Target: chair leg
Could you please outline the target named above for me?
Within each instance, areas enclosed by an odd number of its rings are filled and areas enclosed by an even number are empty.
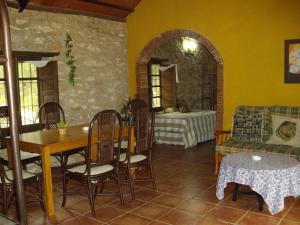
[[[67,178],[65,173],[63,173],[63,182],[62,180],[63,188],[63,196],[62,207],[65,207],[66,202],[67,198]]]
[[[120,178],[119,173],[117,170],[115,173],[115,177],[117,184],[120,198],[121,204],[122,205],[124,205],[124,202],[122,188]]]
[[[87,184],[88,189],[88,193],[91,209],[93,218],[94,217],[96,216],[94,202],[94,195],[93,197],[94,193],[93,188],[90,180],[88,180],[88,186]]]
[[[150,175],[151,177],[153,190],[157,189],[156,188],[156,186],[154,176],[152,164],[150,159],[148,162],[148,163],[150,170]]]
[[[42,180],[40,176],[38,176],[37,179],[38,184],[39,198],[40,205],[43,211],[46,212],[45,206],[43,201],[43,197],[42,184]]]
[[[98,191],[98,182],[95,186],[94,191],[94,201],[95,201]],[[102,179],[102,184],[101,188],[102,190],[103,185],[103,181]],[[103,191],[101,191],[101,192],[102,192]]]
[[[2,212],[5,216],[7,213],[7,206],[6,208],[7,204],[7,195],[5,187],[2,187]]]
[[[15,196],[16,206],[17,204],[17,199],[15,195],[15,191],[12,190],[10,193],[9,191],[6,197],[6,214],[8,210],[9,209],[12,202]]]
[[[104,180],[102,180],[101,183],[100,193],[102,193],[104,189]]]
[[[219,165],[219,155],[216,151],[215,156],[215,175],[218,175]]]
[[[133,186],[133,182],[131,172],[130,166],[127,166],[128,180],[131,194],[132,198],[132,200],[135,200],[135,196]]]

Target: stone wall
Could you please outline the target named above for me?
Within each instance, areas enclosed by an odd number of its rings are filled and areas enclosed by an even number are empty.
[[[104,109],[120,109],[122,105],[128,98],[128,79],[126,49],[126,28],[125,23],[112,21],[84,16],[42,12],[26,10],[22,13],[18,13],[16,9],[9,8],[11,26],[12,44],[13,50],[18,51],[55,52],[60,52],[60,56],[56,57],[58,64],[59,90],[60,102],[65,111],[67,122],[71,124],[86,122],[90,121],[93,115],[97,112]],[[68,68],[64,61],[64,43],[66,31],[70,33],[73,39],[74,48],[72,52],[76,59],[77,71],[76,72],[75,87],[68,83]]]
[[[182,45],[181,47],[182,39],[180,38],[174,38],[156,47],[154,52],[153,57],[162,58],[168,59],[171,64],[177,64],[178,70],[179,83],[176,84],[177,88],[177,99],[185,101],[190,109],[214,109],[216,102],[216,62],[213,57],[208,51],[205,47],[200,45],[194,57],[190,58],[186,56],[182,53]]]

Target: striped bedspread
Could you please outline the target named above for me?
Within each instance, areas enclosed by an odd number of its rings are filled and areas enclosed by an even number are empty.
[[[176,112],[172,113],[160,114],[155,116],[155,127],[154,125],[155,141],[156,143],[182,145],[186,148],[194,146],[201,142],[214,139],[216,115],[216,111],[202,111],[198,112],[194,112],[184,113]]]

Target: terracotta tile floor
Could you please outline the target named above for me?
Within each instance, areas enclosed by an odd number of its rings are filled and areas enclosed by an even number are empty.
[[[145,224],[158,225],[168,224],[181,225],[214,225],[218,224],[261,225],[300,225],[300,199],[287,198],[285,203],[286,207],[284,211],[272,217],[265,206],[263,212],[259,212],[255,196],[241,196],[235,203],[231,200],[232,186],[225,190],[225,198],[221,202],[216,198],[215,193],[216,177],[213,173],[214,167],[214,142],[208,142],[187,150],[181,147],[160,145],[155,145],[153,153],[153,161],[157,187],[157,191],[152,191],[150,183],[140,183],[135,185],[136,195],[136,200],[132,203],[127,185],[122,186],[125,193],[125,206],[121,205],[118,197],[105,197],[99,196],[96,200],[96,218],[92,218],[87,197],[73,196],[69,196],[65,208],[61,207],[62,194],[60,176],[58,171],[54,171],[54,183],[57,224],[70,225],[86,225],[103,224],[126,225],[141,225]],[[31,203],[27,205],[28,219],[30,224],[35,225],[49,224],[45,216],[38,203]],[[69,185],[70,189],[81,189],[80,185],[74,182]],[[15,217],[15,208],[12,206],[8,213],[11,218]],[[108,184],[106,188],[114,188],[112,185]],[[5,224],[0,218],[0,224]]]

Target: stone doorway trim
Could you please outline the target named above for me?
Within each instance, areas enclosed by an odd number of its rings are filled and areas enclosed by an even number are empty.
[[[149,42],[142,51],[137,60],[136,65],[136,85],[137,83],[136,92],[137,90],[136,97],[144,100],[149,104],[149,95],[148,76],[148,72],[147,65],[156,48],[162,44],[174,38],[186,37],[187,36],[196,39],[202,45],[206,47],[206,48],[214,58],[217,64],[217,72],[216,76],[217,80],[216,89],[217,89],[216,98],[216,125],[217,129],[222,130],[223,128],[223,118],[224,106],[223,99],[224,101],[223,92],[223,60],[220,54],[217,49],[213,46],[209,40],[197,33],[187,30],[175,29],[177,30],[173,30],[165,32],[156,37]]]

